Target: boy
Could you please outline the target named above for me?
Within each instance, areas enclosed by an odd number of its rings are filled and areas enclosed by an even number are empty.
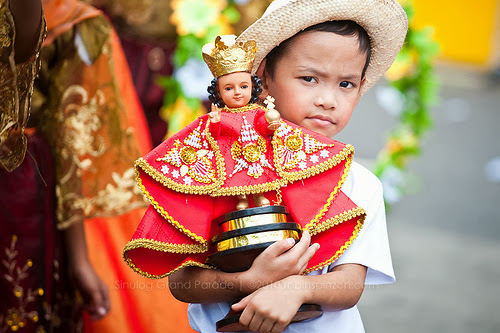
[[[355,306],[361,295],[365,284],[393,283],[394,277],[387,237],[381,184],[370,172],[358,164],[353,163],[342,189],[356,204],[366,210],[366,220],[356,239],[337,261],[307,275],[299,275],[317,250],[317,245],[309,247],[310,237],[306,231],[300,242],[294,247],[285,240],[271,246],[256,259],[253,266],[246,272],[231,274],[194,267],[183,268],[170,276],[171,291],[178,299],[189,302],[207,304],[191,304],[189,311],[191,326],[202,332],[215,332],[215,323],[229,311],[229,300],[251,293],[231,308],[236,311],[243,311],[239,321],[252,331],[267,332],[323,332],[327,331],[348,332],[364,332],[360,316]],[[238,40],[257,40],[258,50],[253,69],[263,81],[263,98],[267,93],[276,99],[276,108],[283,118],[328,137],[333,137],[345,127],[362,93],[369,89],[391,64],[403,43],[407,28],[407,20],[403,10],[396,1],[338,1],[330,0],[304,1],[276,0],[271,4],[262,17],[242,34]],[[302,303],[320,304],[324,311],[322,317],[309,321],[287,325]],[[214,283],[221,288],[203,288]]]

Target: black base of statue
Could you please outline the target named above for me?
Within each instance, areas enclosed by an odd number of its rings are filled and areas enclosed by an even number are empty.
[[[241,314],[234,311],[230,310],[228,314],[222,319],[216,322],[216,328],[217,332],[231,332],[248,331],[247,327],[240,324],[239,321]],[[303,304],[298,310],[291,323],[313,319],[314,319],[322,315],[322,311],[320,305],[310,304]]]
[[[212,239],[212,245],[218,250],[207,258],[207,263],[225,272],[238,272],[248,270],[256,257],[270,245],[281,239],[292,238],[298,243],[301,235],[301,229],[298,223],[287,221],[288,209],[284,206],[264,206],[235,211],[224,215],[216,219],[223,231]],[[226,317],[216,323],[217,332],[233,332],[249,330],[239,323],[240,314],[230,310]],[[291,322],[296,322],[316,318],[322,314],[321,306],[312,304],[303,304],[299,309]]]

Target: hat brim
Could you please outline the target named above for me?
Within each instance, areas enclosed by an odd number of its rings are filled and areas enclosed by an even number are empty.
[[[366,92],[381,77],[394,61],[404,42],[408,27],[407,17],[403,9],[397,1],[383,0],[275,0],[269,6],[261,18],[256,21],[239,36],[237,42],[255,40],[258,48],[254,63],[252,73],[256,72],[261,62],[271,50],[285,40],[310,26],[328,21],[343,20],[352,20],[364,28],[369,36],[371,45],[371,59],[365,74],[366,79],[362,92]]]

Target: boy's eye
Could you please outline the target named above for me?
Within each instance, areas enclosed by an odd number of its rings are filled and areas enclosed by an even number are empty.
[[[242,85],[241,87],[242,89],[246,89],[250,86],[246,85]]]
[[[350,88],[354,87],[354,84],[350,82],[346,81],[344,81],[340,83],[340,87],[345,88]]]
[[[316,82],[316,79],[314,77],[310,76],[305,76],[301,77],[301,79],[307,82]]]
[[[232,87],[228,87],[224,88],[225,91],[229,91],[232,90]]]

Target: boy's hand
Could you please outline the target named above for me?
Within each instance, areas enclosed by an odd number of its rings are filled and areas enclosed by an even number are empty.
[[[237,303],[232,306],[232,310],[239,312],[244,310],[240,317],[240,323],[248,328],[251,332],[260,332],[264,333],[273,332],[281,332],[286,328],[297,312],[299,308],[303,303],[300,284],[291,277],[275,283],[266,286],[254,292]]]
[[[245,272],[249,287],[253,291],[269,284],[283,279],[289,276],[300,274],[305,270],[309,261],[319,248],[319,244],[314,244],[310,246],[311,236],[307,230],[303,232],[301,240],[294,246],[295,242],[293,239],[282,240],[275,243],[270,246],[255,259],[250,269]]]

